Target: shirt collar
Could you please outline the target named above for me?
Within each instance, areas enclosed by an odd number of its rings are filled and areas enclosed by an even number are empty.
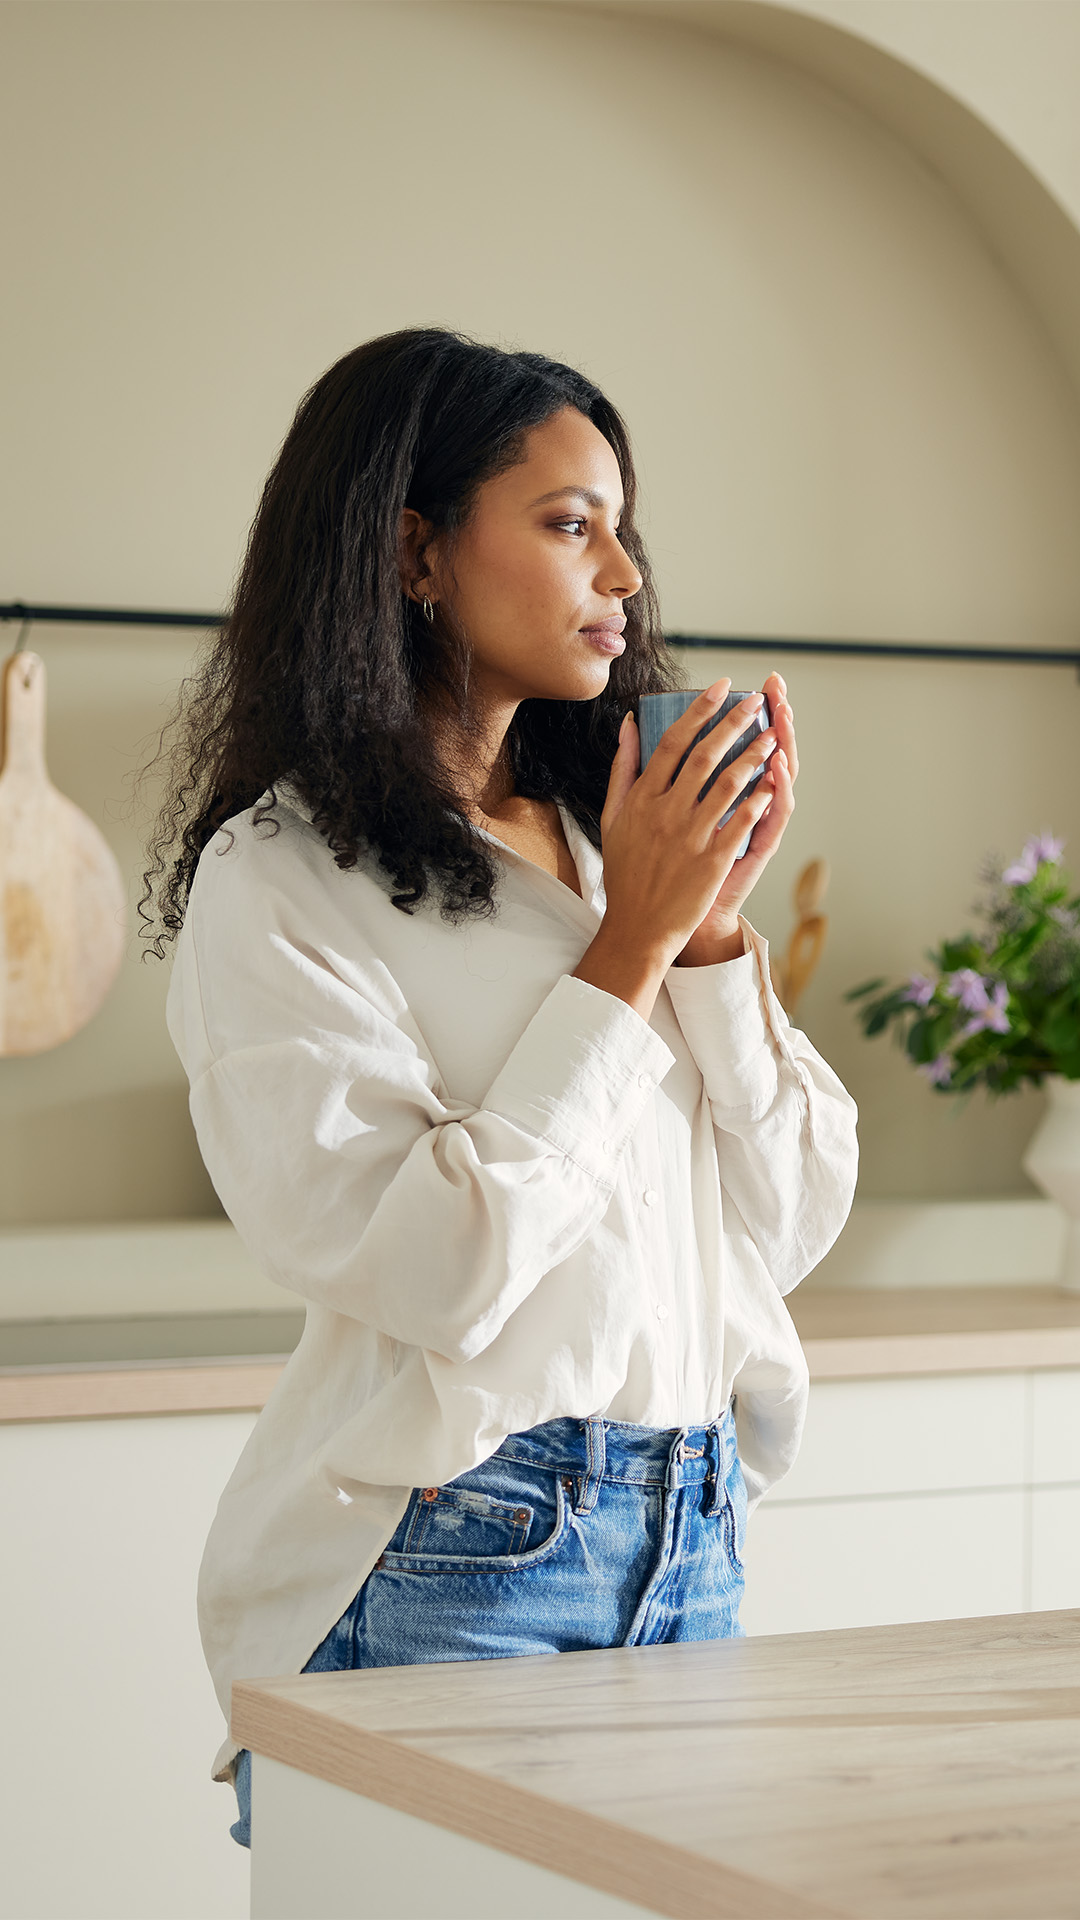
[[[473,830],[497,849],[504,860],[545,893],[553,905],[578,928],[593,935],[605,908],[602,857],[570,811],[560,802],[556,801],[567,842],[576,867],[581,888],[581,897],[553,875],[529,860],[484,828],[475,825]],[[279,803],[308,823],[312,824],[312,810],[290,779],[275,782],[275,790]],[[257,804],[261,806],[270,802],[269,789]]]

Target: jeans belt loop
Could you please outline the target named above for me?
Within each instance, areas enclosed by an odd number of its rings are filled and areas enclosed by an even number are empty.
[[[669,1454],[666,1478],[666,1487],[668,1491],[673,1491],[682,1485],[682,1467],[685,1456],[685,1443],[689,1429],[684,1426],[677,1429]]]
[[[707,1444],[714,1455],[710,1477],[712,1486],[711,1502],[705,1508],[705,1517],[715,1517],[723,1511],[726,1503],[725,1451],[722,1418],[709,1423]]]
[[[579,1482],[579,1494],[574,1509],[575,1514],[589,1514],[595,1506],[606,1465],[606,1448],[604,1422],[599,1415],[589,1416],[585,1423],[587,1462],[586,1474]]]

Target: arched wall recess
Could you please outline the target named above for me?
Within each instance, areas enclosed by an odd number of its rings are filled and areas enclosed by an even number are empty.
[[[578,6],[696,43],[703,72],[714,61],[738,88],[742,63],[810,87],[821,107],[867,139],[867,197],[888,186],[885,149],[953,225],[956,253],[981,257],[986,304],[949,305],[950,254],[906,250],[900,227],[888,298],[918,326],[951,310],[957,354],[949,375],[920,389],[917,369],[891,360],[888,328],[863,334],[864,364],[907,406],[931,473],[949,472],[929,515],[913,503],[919,457],[907,464],[908,496],[848,488],[838,505],[843,536],[835,578],[849,581],[867,550],[862,623],[892,633],[897,595],[922,571],[928,582],[921,632],[964,642],[1007,636],[1022,647],[1052,629],[1060,645],[1080,632],[1080,587],[1072,532],[1080,429],[1080,234],[1073,218],[1000,126],[927,73],[859,34],[859,7],[836,0],[844,25],[764,0],[577,0]],[[875,666],[779,659],[793,689],[806,765],[789,845],[755,891],[750,917],[775,934],[789,905],[779,869],[816,854],[830,858],[835,877],[830,948],[798,1017],[860,1102],[861,1195],[923,1198],[1032,1192],[1019,1163],[1043,1103],[1033,1089],[993,1106],[982,1096],[966,1114],[928,1090],[895,1048],[857,1035],[840,993],[859,980],[920,965],[929,944],[970,924],[978,859],[988,851],[1010,854],[1028,832],[1053,824],[1068,840],[1067,863],[1077,873],[1076,687],[1067,679],[978,666],[962,677],[945,666]],[[966,496],[976,502],[985,477],[975,448],[979,426],[1020,407],[1035,363],[1044,369],[1047,459],[1004,429],[998,441],[999,474],[1012,476],[996,520],[986,515],[978,538],[939,540],[940,517]],[[951,412],[949,381],[981,349],[994,301],[1010,302],[1015,324],[963,420]],[[901,467],[908,421],[896,406],[868,424],[855,456],[890,464],[890,432]],[[1034,525],[1058,528],[1051,570],[1019,538],[1027,501]],[[818,414],[823,465],[847,428],[830,395]],[[983,590],[1010,547],[1015,557],[1009,604],[995,629],[1002,594]],[[866,271],[881,272],[898,201],[881,198],[879,248]],[[963,47],[979,42],[977,8],[956,35],[955,79],[964,92]],[[691,662],[695,680],[733,670],[720,651]],[[753,347],[757,377],[767,389],[771,343],[765,327]],[[811,495],[795,503],[784,532],[796,537],[815,506]],[[767,603],[771,582],[763,569],[742,618],[755,630],[753,599]],[[799,602],[809,602],[806,576],[797,582],[787,631],[800,631]],[[720,182],[714,244],[727,245]],[[748,164],[770,163],[769,147],[750,144]],[[843,750],[849,720],[863,721],[850,755]],[[828,214],[844,221],[848,206],[840,187]],[[1052,609],[1041,588],[1054,569],[1058,592]],[[834,297],[818,280],[819,319]],[[714,376],[721,387],[731,372],[720,362]],[[814,179],[809,192],[830,191],[828,180]],[[848,235],[855,250],[871,230]],[[756,509],[768,512],[767,486]]]
[[[951,190],[1041,322],[1076,391],[1080,396],[1080,230],[1055,196],[1005,138],[944,86],[858,33],[803,10],[757,0],[578,0],[577,5],[636,18],[652,17],[760,51],[828,84],[905,143]]]

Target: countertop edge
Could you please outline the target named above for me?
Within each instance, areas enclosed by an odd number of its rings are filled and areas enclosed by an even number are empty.
[[[248,1749],[325,1781],[677,1920],[699,1920],[704,1911],[719,1920],[842,1920],[835,1910],[808,1901],[803,1896],[575,1807],[398,1742],[384,1734],[336,1722],[319,1711],[276,1696],[274,1679],[237,1682],[232,1691],[232,1735]]]
[[[285,1359],[260,1357],[246,1360],[146,1363],[111,1367],[99,1365],[15,1370],[0,1376],[0,1423],[131,1417],[223,1411],[260,1411],[284,1369]]]
[[[1080,1366],[1080,1327],[1076,1326],[970,1330],[966,1331],[819,1337],[802,1342],[812,1381],[864,1377],[895,1377],[921,1374],[1053,1369]]]

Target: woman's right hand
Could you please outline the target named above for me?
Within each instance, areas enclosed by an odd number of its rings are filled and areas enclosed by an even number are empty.
[[[758,734],[747,750],[718,777],[702,801],[697,797],[726,752],[746,729],[764,696],[756,694],[741,703],[692,748],[676,779],[673,772],[696,734],[722,703],[732,683],[726,677],[710,686],[664,734],[640,779],[638,730],[631,719],[625,720],[611,771],[601,825],[607,910],[600,929],[575,974],[625,1000],[647,1018],[665,972],[699,927],[730,872],[742,840],[769,806],[774,793],[768,780],[763,780],[722,829],[716,830],[720,818],[777,745],[773,729]]]

